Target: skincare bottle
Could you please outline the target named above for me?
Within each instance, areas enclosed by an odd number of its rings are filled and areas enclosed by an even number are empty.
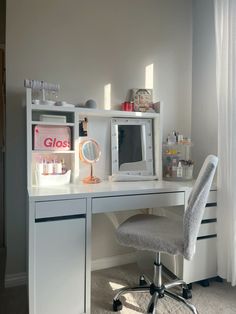
[[[56,161],[55,166],[55,173],[58,174],[62,174],[62,163],[58,161]]]
[[[43,174],[46,175],[48,174],[47,160],[44,158],[43,161]]]
[[[37,171],[39,174],[43,174],[44,172],[44,165],[42,157],[41,156],[39,162],[37,162],[36,167]]]
[[[182,178],[183,176],[183,168],[181,162],[179,161],[177,169],[177,176],[178,178]]]
[[[178,143],[182,143],[183,141],[183,135],[182,134],[178,134]]]
[[[64,159],[61,160],[62,170],[62,174],[65,174],[67,171]]]
[[[174,158],[172,161],[172,176],[174,179],[177,175],[177,160]]]
[[[53,173],[53,165],[54,167],[52,160],[49,159],[47,162],[47,173],[48,175],[52,175]]]
[[[174,133],[174,131],[171,135],[169,134],[167,138],[167,143],[171,145],[176,143],[176,137]]]

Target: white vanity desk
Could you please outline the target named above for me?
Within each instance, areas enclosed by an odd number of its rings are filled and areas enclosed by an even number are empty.
[[[91,185],[72,185],[49,188],[34,188],[29,189],[29,263],[29,304],[30,314],[47,314],[51,313],[66,314],[90,313],[91,261],[91,224],[92,214],[135,209],[186,205],[187,199],[192,186],[191,182],[144,181],[140,182],[112,182],[104,181],[99,184]]]
[[[144,181],[134,182],[113,182],[103,181],[98,184],[75,184],[88,175],[88,168],[84,166],[79,157],[80,141],[84,139],[80,130],[81,122],[88,118],[88,137],[99,142],[102,153],[95,171],[96,175],[103,179],[114,173],[116,159],[111,156],[117,145],[111,146],[116,128],[115,123],[120,119],[125,119],[125,123],[132,124],[130,119],[134,119],[137,126],[146,125],[143,132],[142,149],[145,141],[144,160],[150,164],[153,171],[152,175],[162,178],[162,125],[160,113],[125,112],[113,110],[86,109],[72,106],[37,105],[32,103],[32,90],[27,85],[26,92],[27,134],[27,164],[28,208],[28,272],[29,294],[29,314],[73,314],[90,313],[91,285],[91,250],[92,218],[93,214],[140,209],[167,207],[172,214],[178,205],[184,210],[192,186],[191,182]],[[199,241],[195,260],[190,263],[184,260],[180,261],[176,274],[184,279],[187,283],[216,275],[215,222],[215,207],[208,207],[205,218],[209,220],[202,225],[199,236],[205,238]],[[50,187],[43,187],[39,179],[51,177],[38,172],[38,165],[40,160],[46,162],[49,153],[56,155],[56,160],[61,161],[71,173],[70,184]],[[60,127],[69,130],[71,143],[70,149],[66,151],[60,149],[62,143],[54,150],[43,149],[34,144],[38,136],[35,131],[49,127]],[[53,136],[49,138],[51,145],[57,145]],[[211,199],[208,203],[215,203],[215,191]],[[153,133],[153,145],[147,144]],[[50,119],[50,121],[40,120],[43,116]],[[171,265],[166,265],[172,270]],[[111,129],[111,121],[114,122]]]

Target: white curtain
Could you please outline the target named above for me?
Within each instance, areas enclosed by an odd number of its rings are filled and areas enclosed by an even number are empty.
[[[217,186],[218,188],[218,219],[217,223],[218,253],[218,274],[223,278],[228,280],[232,285],[236,285],[236,0],[214,0],[215,10],[216,49],[217,98],[218,102],[218,154],[219,158]]]

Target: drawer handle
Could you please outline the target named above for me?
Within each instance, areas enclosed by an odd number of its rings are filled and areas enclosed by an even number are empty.
[[[197,237],[197,240],[201,240],[205,239],[214,238],[218,236],[215,234],[211,235]]]
[[[211,202],[213,203],[207,203],[205,207],[213,207],[217,206],[217,203],[215,202]]]
[[[35,223],[48,222],[53,221],[57,221],[68,220],[77,219],[86,218],[86,215],[84,214],[78,214],[76,215],[60,216],[55,217],[51,217],[39,218],[35,219]]]
[[[215,218],[211,218],[213,219],[205,219],[201,221],[201,224],[212,223],[217,222],[217,219]]]

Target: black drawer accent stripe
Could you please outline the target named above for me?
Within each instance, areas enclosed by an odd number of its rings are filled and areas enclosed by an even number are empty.
[[[217,206],[217,203],[215,202],[211,202],[213,203],[207,203],[205,207],[213,207]]]
[[[201,240],[205,239],[214,238],[218,236],[215,234],[212,235],[209,235],[205,236],[197,237],[197,240]]]
[[[39,218],[35,219],[35,223],[48,222],[53,221],[57,221],[68,220],[77,219],[86,218],[86,215],[84,214],[79,214],[75,215],[63,216],[51,217]]]
[[[203,224],[217,222],[217,219],[215,218],[211,219],[206,219],[202,220],[201,224]]]

